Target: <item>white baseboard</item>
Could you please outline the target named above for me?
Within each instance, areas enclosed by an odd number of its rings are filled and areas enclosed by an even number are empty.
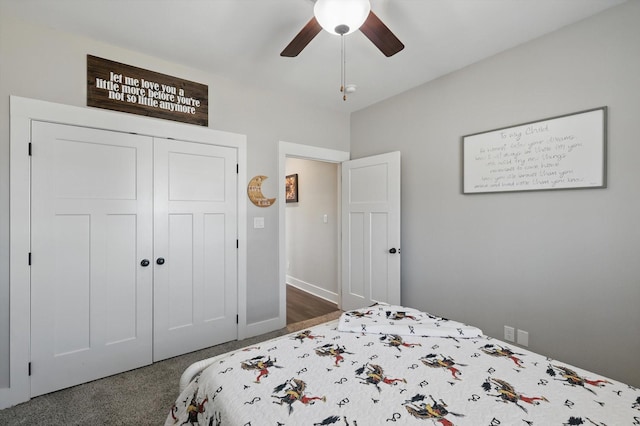
[[[255,336],[260,335],[286,327],[286,317],[283,322],[280,318],[274,318],[250,324],[247,324],[246,329],[246,333],[243,338],[247,338]]]
[[[287,274],[286,278],[286,282],[290,285],[313,295],[334,303],[338,304],[338,294],[327,290],[317,286],[303,281],[295,278]]]
[[[274,318],[250,324],[247,324],[241,339],[247,338],[264,334],[286,327],[286,317],[284,318]],[[317,286],[289,276],[287,276],[286,283],[299,289],[333,303],[338,303],[338,294],[328,291]]]

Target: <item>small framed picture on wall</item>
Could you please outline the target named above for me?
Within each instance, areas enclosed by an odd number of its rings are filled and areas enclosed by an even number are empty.
[[[298,202],[298,174],[292,174],[286,176],[286,203],[293,203]]]

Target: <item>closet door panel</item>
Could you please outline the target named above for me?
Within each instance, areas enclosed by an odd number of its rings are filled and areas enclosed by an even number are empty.
[[[193,249],[193,216],[189,214],[169,214],[168,219],[168,245],[169,249],[167,258],[172,262],[164,269],[169,273],[167,282],[169,295],[169,330],[187,326],[192,326],[194,322],[192,306],[194,301],[194,287],[193,266],[194,262]]]
[[[137,313],[136,270],[140,265],[128,260],[136,258],[137,232],[137,216],[132,214],[111,214],[107,216],[106,265],[106,286],[108,290],[106,295],[107,307],[107,344],[113,344],[136,338],[137,331],[136,320]]]
[[[35,396],[149,364],[152,360],[152,269],[140,265],[141,260],[152,255],[152,139],[148,137],[52,123],[34,122],[32,126],[31,273],[31,393]]]
[[[91,346],[91,298],[90,284],[91,278],[91,225],[91,215],[56,215],[54,219],[54,239],[53,244],[54,268],[49,284],[53,298],[49,302],[53,304],[49,320],[54,326],[52,355],[56,357],[80,351],[89,350]],[[36,287],[42,283],[36,282]]]
[[[154,198],[155,208],[154,251],[156,260],[162,257],[162,262],[154,264],[154,361],[211,346],[237,338],[237,195],[237,153],[235,149],[204,144],[162,139],[154,139]]]
[[[225,262],[226,258],[225,251],[225,219],[224,214],[219,213],[217,214],[204,214],[204,241],[203,253],[204,275],[203,279],[204,285],[204,299],[208,301],[203,307],[203,317],[205,321],[210,321],[219,319],[225,314],[225,301],[227,298],[226,273]]]

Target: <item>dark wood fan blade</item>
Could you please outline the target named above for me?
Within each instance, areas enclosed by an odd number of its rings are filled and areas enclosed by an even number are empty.
[[[298,55],[311,41],[322,29],[322,28],[314,16],[294,38],[281,53],[280,56],[289,57],[294,57]]]
[[[404,49],[404,45],[376,15],[371,11],[364,23],[360,28],[360,30],[385,56],[389,57]]]

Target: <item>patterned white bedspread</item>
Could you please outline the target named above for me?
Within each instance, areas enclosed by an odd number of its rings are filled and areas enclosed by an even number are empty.
[[[408,326],[417,320],[407,308],[384,305],[343,314],[341,324],[346,318],[353,332],[339,331],[336,321],[219,356],[214,363],[195,378],[177,399],[166,420],[166,425],[187,424],[238,426],[352,425],[356,426],[404,424],[411,425],[464,425],[483,426],[512,425],[640,425],[640,390],[630,386],[485,336],[461,337],[456,325],[448,338],[419,335],[416,326],[412,334]],[[384,328],[382,334],[361,331],[363,323],[370,325],[375,318],[388,326],[391,321],[399,328]]]

